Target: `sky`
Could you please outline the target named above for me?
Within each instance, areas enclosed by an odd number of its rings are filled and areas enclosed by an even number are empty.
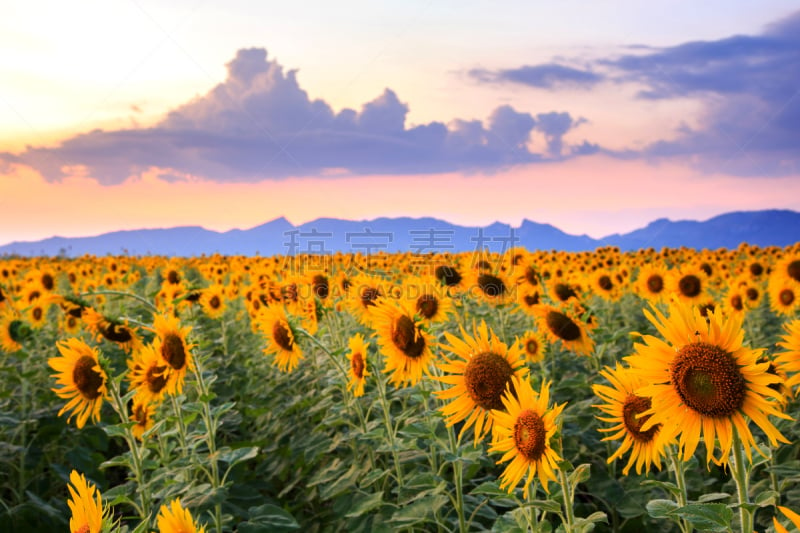
[[[484,225],[499,221],[517,225],[526,219],[597,238],[638,228],[657,218],[704,220],[729,211],[800,208],[800,10],[794,0],[688,2],[679,0],[580,2],[481,1],[301,2],[91,0],[69,3],[46,0],[14,0],[0,23],[0,244],[59,236],[88,236],[116,230],[194,225],[220,231],[251,228],[283,215],[296,225],[322,217],[362,220],[386,216],[432,216],[463,225]]]

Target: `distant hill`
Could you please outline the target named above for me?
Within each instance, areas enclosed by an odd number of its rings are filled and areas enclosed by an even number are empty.
[[[674,221],[659,219],[640,229],[624,234],[615,234],[599,239],[568,234],[551,225],[524,220],[518,228],[498,222],[484,227],[459,226],[434,218],[382,218],[360,221],[321,218],[296,227],[282,217],[251,229],[216,232],[196,226],[111,232],[97,236],[74,238],[55,237],[33,242],[14,242],[0,247],[0,254],[63,256],[75,257],[85,254],[171,255],[184,256],[219,253],[225,255],[289,255],[309,252],[324,253],[337,251],[370,253],[408,251],[421,253],[473,251],[482,248],[500,252],[512,246],[520,246],[530,250],[584,251],[612,245],[624,250],[683,246],[698,249],[734,248],[743,242],[761,246],[785,246],[800,241],[800,213],[786,210],[768,210],[724,214],[705,221]]]

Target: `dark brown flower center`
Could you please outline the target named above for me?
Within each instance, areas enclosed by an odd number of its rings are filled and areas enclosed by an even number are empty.
[[[785,306],[791,306],[795,299],[795,295],[793,290],[787,288],[780,291],[778,298],[781,304]]]
[[[93,368],[97,365],[97,361],[92,357],[84,355],[77,360],[74,367],[72,376],[76,387],[85,399],[92,400],[98,398],[102,394],[100,390],[104,383],[103,376]]]
[[[519,453],[529,461],[539,461],[544,455],[546,448],[546,431],[543,420],[538,414],[531,410],[525,410],[518,415],[514,425],[514,438],[515,446]]]
[[[327,298],[329,294],[329,285],[328,278],[321,274],[316,274],[312,279],[312,289],[314,294],[321,299]]]
[[[294,340],[290,334],[290,330],[279,321],[275,321],[273,325],[272,332],[274,341],[283,351],[292,351],[294,346]]]
[[[53,276],[48,273],[44,273],[41,278],[41,282],[44,288],[49,291],[53,290],[55,282]]]
[[[360,296],[361,303],[364,308],[375,305],[375,301],[379,296],[379,292],[377,288],[371,287],[366,287],[361,290],[361,298]]]
[[[396,347],[408,357],[416,359],[421,356],[425,348],[425,341],[422,335],[418,331],[416,326],[412,320],[406,315],[400,315],[394,322],[391,337],[392,341]]]
[[[365,363],[363,355],[361,352],[353,352],[351,360],[351,367],[354,376],[358,379],[363,379],[364,375]]]
[[[558,311],[552,310],[548,312],[546,319],[546,323],[551,332],[556,336],[566,341],[573,341],[579,339],[581,336],[581,328],[569,317]]]
[[[538,275],[537,271],[531,266],[528,266],[525,271],[524,277],[529,284],[533,286],[537,286],[539,282]]]
[[[661,424],[655,424],[646,431],[642,431],[642,427],[651,415],[638,416],[651,408],[651,402],[650,398],[642,397],[631,394],[629,394],[623,405],[623,422],[630,435],[636,440],[643,442],[650,442],[661,427]]]
[[[437,279],[446,286],[456,286],[462,281],[462,277],[455,267],[449,266],[437,266],[434,272]]]
[[[664,286],[664,281],[661,275],[657,274],[653,274],[648,277],[646,282],[648,290],[652,293],[657,294],[663,290]]]
[[[132,340],[132,334],[128,328],[123,325],[113,323],[109,323],[104,327],[100,326],[99,330],[102,336],[111,341],[123,344]]]
[[[744,308],[743,303],[741,295],[737,294],[736,294],[731,297],[730,302],[730,303],[734,310],[740,311]]]
[[[167,385],[166,366],[159,366],[153,365],[148,368],[146,375],[146,380],[149,389],[152,393],[157,394]]]
[[[759,297],[759,292],[756,288],[748,287],[745,292],[745,296],[751,301],[757,301]]]
[[[691,298],[698,296],[701,292],[702,286],[700,278],[692,274],[690,274],[682,277],[679,281],[679,291],[685,296]]]
[[[700,414],[714,418],[719,418],[729,416],[741,408],[744,402],[746,391],[745,381],[733,357],[718,346],[706,343],[699,342],[683,346],[678,352],[670,368],[671,382],[680,397],[687,406]]]
[[[472,357],[467,364],[464,373],[465,386],[471,399],[478,405],[487,410],[504,408],[501,398],[514,372],[510,363],[501,355],[491,352],[482,352]]]
[[[477,282],[479,287],[486,296],[493,297],[503,296],[506,291],[506,287],[502,280],[496,276],[484,273],[478,276]]]
[[[174,370],[182,370],[186,364],[187,356],[184,343],[180,336],[174,333],[167,333],[163,340],[161,348],[161,356]]]
[[[426,319],[430,319],[436,315],[439,307],[438,299],[434,295],[428,294],[424,294],[417,299],[416,304],[416,309],[418,313]]]
[[[759,276],[763,273],[764,269],[762,265],[760,263],[756,262],[749,265],[749,269],[750,273],[754,276]]]
[[[613,287],[613,283],[611,279],[608,275],[603,275],[598,278],[598,285],[602,290],[606,291],[610,291]]]
[[[41,320],[43,316],[43,311],[41,307],[35,307],[32,311],[32,316],[35,322],[36,320],[37,322]]]
[[[787,269],[787,273],[790,277],[796,281],[800,282],[800,259],[798,259],[793,261],[788,265]]]
[[[712,276],[712,268],[710,264],[706,262],[705,262],[700,265],[700,269],[708,276]]]
[[[577,293],[575,291],[573,287],[568,284],[564,283],[556,283],[554,286],[554,291],[557,297],[560,301],[565,302],[573,297],[577,297]]]
[[[540,300],[540,296],[538,291],[533,293],[524,295],[523,297],[524,303],[528,306],[533,306],[539,304]]]
[[[216,295],[213,295],[209,300],[209,307],[212,309],[216,310],[220,308],[221,306],[221,302],[220,298]]]
[[[179,284],[181,280],[181,278],[177,271],[174,270],[170,270],[167,275],[167,280],[170,284],[175,285]]]

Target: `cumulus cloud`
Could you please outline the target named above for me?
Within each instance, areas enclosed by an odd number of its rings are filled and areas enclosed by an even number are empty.
[[[380,173],[399,174],[489,170],[562,156],[563,136],[582,122],[565,113],[556,126],[546,113],[535,116],[506,106],[498,107],[485,122],[456,120],[448,124],[437,122],[413,126],[406,123],[409,107],[390,88],[358,110],[346,109],[335,112],[325,100],[311,99],[298,83],[296,70],[285,70],[261,48],[241,49],[227,65],[227,79],[203,95],[172,110],[154,127],[110,131],[96,130],[71,137],[55,147],[30,147],[21,154],[0,154],[0,160],[31,165],[51,181],[62,179],[65,168],[78,169],[104,184],[114,184],[152,168],[161,169],[165,180],[184,175],[195,175],[221,181],[256,181],[294,176]],[[530,134],[538,129],[547,135],[548,154],[538,154],[529,149]],[[568,155],[583,154],[578,147]]]

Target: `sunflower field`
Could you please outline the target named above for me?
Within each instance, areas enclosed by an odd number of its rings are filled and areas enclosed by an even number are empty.
[[[597,532],[790,531],[800,526],[800,403],[800,244],[788,248],[742,246],[732,250],[651,249],[624,253],[614,247],[579,253],[509,250],[503,253],[160,257],[0,258],[0,532],[315,532],[398,531]]]

